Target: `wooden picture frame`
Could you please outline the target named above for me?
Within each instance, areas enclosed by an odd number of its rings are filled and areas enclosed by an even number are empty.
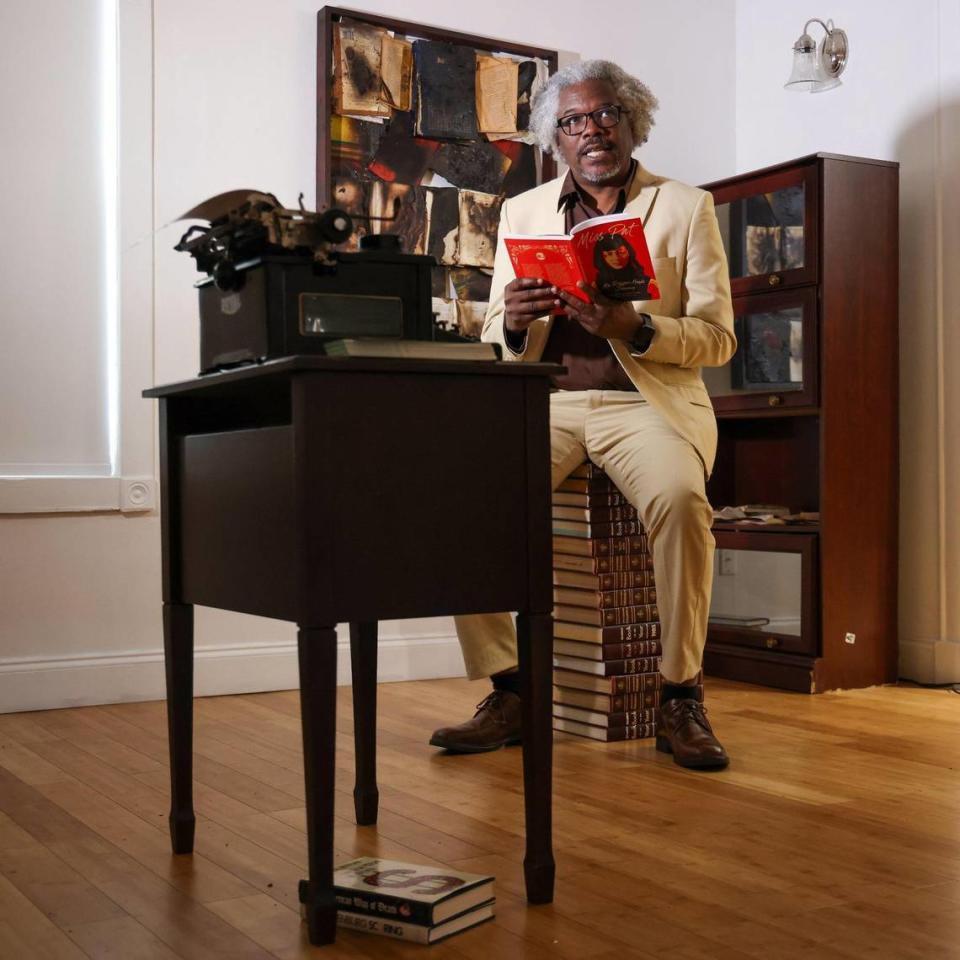
[[[475,123],[462,139],[463,118],[478,116],[477,78],[498,54],[501,60],[540,61],[538,68],[526,67],[527,80],[537,70],[541,79],[557,72],[558,52],[327,5],[318,11],[317,88],[316,210],[338,206],[353,215],[357,228],[343,249],[353,251],[364,233],[390,232],[398,235],[403,253],[433,255],[438,265],[432,270],[433,309],[439,329],[478,338],[487,306],[501,200],[556,177],[556,162],[536,145],[519,143],[519,135],[477,133],[487,128]],[[379,47],[369,31],[388,31],[390,49],[406,46],[403,72],[380,75],[380,56],[387,63],[388,40],[383,36]],[[428,127],[427,114],[431,122],[441,116],[453,123]],[[420,96],[430,77],[434,83],[430,96]],[[465,109],[457,110],[458,96],[450,91],[460,89]],[[427,45],[438,43],[451,45],[441,52]],[[358,110],[343,107],[347,98]]]

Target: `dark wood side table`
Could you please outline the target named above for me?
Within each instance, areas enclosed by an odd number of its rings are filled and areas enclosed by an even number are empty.
[[[297,622],[306,797],[309,879],[300,885],[312,944],[330,943],[335,939],[336,911],[332,887],[337,623],[350,623],[354,692],[357,823],[376,823],[378,797],[375,770],[376,660],[378,620],[518,610],[519,663],[523,703],[526,852],[524,863],[528,901],[551,902],[555,875],[551,841],[551,681],[552,617],[549,422],[549,375],[561,369],[548,364],[297,357],[147,390],[160,404],[163,612],[171,773],[170,829],[174,854],[192,853],[195,823],[192,788],[193,606],[197,604]]]

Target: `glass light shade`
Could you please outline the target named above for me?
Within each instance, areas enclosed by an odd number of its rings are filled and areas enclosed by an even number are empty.
[[[819,59],[816,45],[808,35],[804,33],[793,47],[794,53],[793,68],[790,76],[783,88],[802,92],[810,92],[823,78],[819,66]]]

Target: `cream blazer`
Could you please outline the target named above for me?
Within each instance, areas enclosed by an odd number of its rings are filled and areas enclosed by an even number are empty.
[[[625,212],[641,216],[661,295],[660,299],[633,302],[636,311],[650,314],[657,333],[644,355],[631,354],[626,341],[609,340],[610,347],[641,395],[696,449],[709,476],[716,454],[717,430],[713,409],[700,374],[700,367],[724,365],[736,350],[728,270],[711,194],[682,183],[653,175],[638,165],[627,195]],[[523,353],[513,353],[504,340],[504,287],[516,276],[504,244],[498,243],[490,299],[481,339],[501,344],[506,360],[539,361],[550,333],[552,319],[548,314],[530,325]],[[526,234],[564,233],[564,212],[557,209],[563,177],[557,178],[502,203],[499,231]]]

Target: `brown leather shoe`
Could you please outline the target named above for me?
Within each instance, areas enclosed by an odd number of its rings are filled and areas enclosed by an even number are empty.
[[[656,742],[656,750],[673,755],[675,763],[687,768],[700,769],[721,769],[728,765],[729,759],[724,749],[715,736],[706,715],[706,708],[698,701],[690,699],[674,699],[662,704]]]
[[[494,690],[477,706],[476,713],[471,720],[456,726],[440,728],[433,733],[429,743],[453,752],[462,753],[475,753],[496,750],[503,746],[521,742],[521,701],[518,695],[508,691]]]

